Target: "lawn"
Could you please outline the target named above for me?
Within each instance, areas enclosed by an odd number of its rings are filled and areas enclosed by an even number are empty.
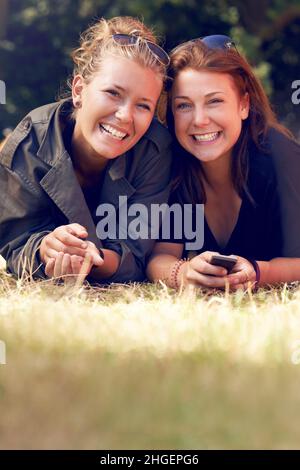
[[[0,448],[47,449],[51,448],[84,449],[154,449],[273,448],[298,448],[300,440],[300,291],[297,285],[260,290],[254,294],[250,292],[225,293],[189,292],[177,294],[163,285],[115,285],[108,289],[84,286],[79,289],[57,285],[50,281],[35,283],[16,281],[0,270],[0,339],[6,348],[6,364],[0,365]]]

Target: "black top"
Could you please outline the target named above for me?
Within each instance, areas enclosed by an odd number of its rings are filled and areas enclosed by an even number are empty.
[[[268,149],[274,165],[277,176],[278,184],[278,190],[280,198],[281,215],[283,235],[283,256],[288,257],[296,257],[300,258],[300,170],[300,143],[295,140],[288,138],[280,132],[271,128],[268,134]]]
[[[279,200],[277,186],[277,181],[272,159],[270,155],[264,153],[253,146],[249,154],[249,171],[247,185],[249,191],[254,201],[254,205],[249,199],[246,194],[242,197],[242,202],[237,222],[225,247],[220,247],[208,225],[204,216],[204,243],[201,249],[197,250],[195,254],[199,254],[205,251],[215,251],[225,255],[237,255],[258,260],[269,260],[275,257],[282,256],[282,236]],[[181,239],[175,238],[174,229],[174,221],[171,217],[171,238],[168,240],[164,240],[161,232],[160,237],[160,241],[169,241],[173,243],[185,243],[195,241],[195,239],[187,239],[184,234],[183,226],[181,226],[179,232],[182,230],[183,235]],[[179,203],[180,198],[173,193],[170,203],[174,202]],[[187,251],[185,246],[183,257],[187,257],[192,254]],[[195,210],[193,210],[193,230],[195,227]],[[181,223],[180,219],[176,224]]]

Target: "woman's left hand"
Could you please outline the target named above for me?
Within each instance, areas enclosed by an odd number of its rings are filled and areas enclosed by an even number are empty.
[[[51,258],[47,263],[45,268],[45,272],[48,277],[58,278],[62,278],[66,281],[70,281],[72,282],[80,276],[82,282],[90,272],[93,265],[93,260],[91,254],[89,253],[86,254],[85,258],[75,255],[71,255],[67,253],[59,252],[56,258]]]
[[[256,273],[254,268],[251,262],[244,258],[236,255],[237,262],[231,271],[227,276],[228,280],[230,284],[230,288],[234,290],[241,289],[245,290],[249,288],[254,288],[256,281]],[[234,283],[231,282],[235,279]]]

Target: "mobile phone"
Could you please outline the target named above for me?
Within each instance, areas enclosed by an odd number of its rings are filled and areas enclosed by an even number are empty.
[[[237,258],[233,256],[217,255],[212,255],[210,262],[210,264],[220,266],[225,268],[229,272],[232,270],[235,265],[237,261]]]

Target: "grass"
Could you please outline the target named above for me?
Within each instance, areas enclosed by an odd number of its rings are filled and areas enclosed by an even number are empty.
[[[187,292],[179,295],[162,285],[115,285],[108,289],[83,287],[77,290],[48,281],[35,283],[16,281],[2,270],[0,274],[0,338],[6,345],[6,365],[0,365],[0,448],[50,449],[55,448],[139,449],[168,448],[174,449],[253,448],[298,448],[300,440],[299,420],[300,416],[300,342],[300,291],[297,284],[270,289],[261,289],[256,293]]]

